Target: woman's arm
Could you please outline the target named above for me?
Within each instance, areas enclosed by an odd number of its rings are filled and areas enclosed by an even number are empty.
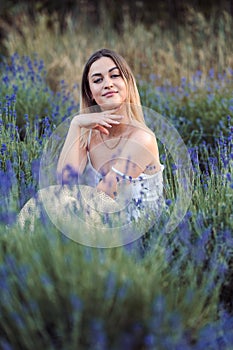
[[[65,180],[69,175],[69,171],[73,171],[75,173],[82,173],[85,167],[86,163],[86,149],[81,147],[80,141],[81,133],[81,128],[78,120],[78,116],[75,116],[71,122],[67,136],[58,160],[57,170],[58,174],[62,175],[62,179]]]
[[[58,161],[57,170],[58,174],[61,175],[62,179],[64,180],[68,179],[70,172],[78,173],[82,173],[85,168],[87,160],[87,149],[81,146],[80,137],[81,139],[81,128],[92,129],[96,129],[105,134],[109,134],[108,128],[112,128],[112,124],[120,124],[119,120],[123,118],[121,115],[112,114],[117,109],[112,109],[114,110],[110,110],[98,113],[94,113],[78,115],[72,119],[68,133]]]

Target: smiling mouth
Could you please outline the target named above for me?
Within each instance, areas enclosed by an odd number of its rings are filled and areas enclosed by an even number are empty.
[[[107,96],[112,95],[117,93],[117,91],[110,91],[104,94],[103,95],[103,96]]]

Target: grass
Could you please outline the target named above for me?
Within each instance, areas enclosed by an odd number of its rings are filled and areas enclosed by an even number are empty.
[[[125,16],[124,23],[121,33],[114,31],[107,16],[103,16],[101,27],[94,28],[85,16],[75,21],[68,17],[65,33],[61,34],[59,30],[59,23],[56,17],[52,18],[53,30],[49,29],[47,25],[47,17],[43,15],[37,17],[35,23],[31,23],[25,15],[20,14],[20,26],[21,34],[12,28],[8,28],[8,34],[5,44],[10,55],[17,51],[20,55],[31,55],[36,52],[45,63],[48,72],[47,77],[49,84],[53,90],[59,89],[59,81],[65,79],[70,88],[80,80],[82,70],[87,58],[93,51],[103,47],[114,49],[126,58],[138,78],[147,79],[152,74],[156,76],[156,84],[160,85],[166,82],[173,85],[179,84],[182,77],[191,78],[200,69],[203,74],[203,79],[209,74],[209,70],[213,69],[217,72],[223,74],[227,68],[233,68],[232,52],[233,48],[232,29],[232,17],[226,12],[219,13],[216,9],[210,16],[208,21],[201,13],[196,13],[191,8],[187,10],[183,25],[179,25],[175,31],[169,30],[164,24],[155,23],[148,28],[141,23],[133,23]]]

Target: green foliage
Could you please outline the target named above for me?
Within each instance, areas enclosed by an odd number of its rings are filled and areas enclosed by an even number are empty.
[[[147,334],[151,332],[162,338],[170,335],[171,340],[175,343],[179,341],[184,331],[195,340],[197,336],[199,329],[216,317],[216,307],[218,299],[218,286],[210,295],[206,295],[206,286],[211,280],[210,274],[203,275],[202,271],[194,267],[190,261],[182,271],[182,279],[179,273],[173,272],[173,267],[166,262],[164,255],[164,248],[157,243],[150,255],[144,260],[136,260],[132,254],[127,253],[126,248],[119,248],[108,250],[100,250],[81,246],[63,237],[54,228],[46,229],[39,225],[33,234],[22,232],[16,228],[12,230],[10,235],[1,227],[1,260],[0,267],[5,269],[5,277],[2,281],[7,288],[2,291],[1,316],[5,321],[1,324],[1,336],[10,339],[13,348],[19,347],[26,350],[32,347],[39,350],[43,347],[47,349],[61,348],[66,349],[84,349],[91,348],[93,342],[101,345],[101,337],[106,337],[102,344],[112,349],[119,349],[121,342],[119,334],[135,334],[135,344],[142,345],[141,341]],[[95,331],[95,322],[100,327],[99,332]],[[173,319],[178,324],[173,324]],[[202,275],[202,280],[198,277]]]

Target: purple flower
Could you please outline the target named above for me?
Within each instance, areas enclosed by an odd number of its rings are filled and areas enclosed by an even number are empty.
[[[76,311],[81,311],[83,308],[83,302],[81,300],[76,294],[72,293],[70,296],[70,302],[73,310]]]
[[[170,199],[166,199],[165,203],[166,203],[167,206],[170,206],[172,204],[172,200]]]
[[[105,331],[104,326],[103,320],[99,319],[93,319],[90,324],[90,342],[91,344],[90,348],[94,350],[107,350],[109,349],[107,345],[107,336]]]
[[[172,163],[171,166],[173,175],[175,173],[178,168],[178,166],[176,164]]]
[[[13,350],[13,348],[7,340],[1,339],[0,341],[1,349],[4,350]]]
[[[40,279],[42,283],[45,287],[50,286],[52,286],[52,281],[50,277],[46,274],[45,273],[41,275],[40,278]]]
[[[214,79],[215,74],[214,69],[215,68],[211,68],[209,71],[209,75],[210,79]]]
[[[105,299],[109,299],[113,298],[113,297],[116,293],[116,277],[114,273],[113,272],[109,272],[109,273],[106,280],[105,295]]]
[[[4,154],[5,153],[7,149],[7,145],[3,143],[1,146],[1,150],[0,151],[3,156]]]
[[[231,182],[232,178],[230,173],[227,173],[226,176],[227,181]]]
[[[145,345],[147,350],[152,349],[152,350],[155,349],[156,342],[156,338],[154,334],[149,334],[145,336],[144,339],[144,345]]]

